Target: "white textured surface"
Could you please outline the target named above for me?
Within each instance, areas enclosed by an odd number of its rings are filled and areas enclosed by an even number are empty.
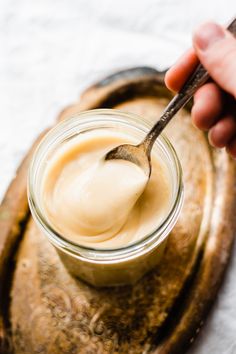
[[[52,123],[59,110],[77,98],[81,90],[97,79],[114,70],[132,66],[147,65],[163,69],[171,65],[177,58],[191,43],[191,31],[199,23],[207,19],[213,19],[225,24],[235,13],[235,0],[195,0],[87,0],[42,0],[38,1],[22,0],[0,0],[0,117],[1,121],[0,138],[0,200],[14,174],[15,169],[39,131],[44,127]],[[194,347],[190,349],[191,354],[236,354],[236,246],[225,282],[210,316]]]

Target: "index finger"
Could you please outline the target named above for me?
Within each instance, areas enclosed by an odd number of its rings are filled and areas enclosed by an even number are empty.
[[[178,92],[186,81],[187,79],[196,67],[199,62],[198,58],[197,57],[193,48],[190,48],[187,52],[182,55],[177,61],[167,72],[165,76],[165,83],[166,85],[170,90]]]

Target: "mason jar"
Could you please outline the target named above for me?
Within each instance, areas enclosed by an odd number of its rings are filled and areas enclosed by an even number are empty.
[[[50,160],[61,146],[79,135],[97,129],[124,132],[139,144],[152,126],[151,122],[139,116],[112,109],[98,109],[80,113],[58,124],[46,134],[35,151],[29,171],[28,180],[28,199],[32,215],[42,232],[55,248],[65,266],[71,274],[95,286],[115,286],[135,283],[147,272],[158,265],[162,257],[170,233],[178,219],[183,200],[183,190],[181,166],[174,148],[163,134],[156,140],[151,153],[158,156],[166,167],[170,177],[171,189],[171,201],[169,209],[163,221],[151,232],[145,235],[136,242],[117,249],[100,249],[86,247],[69,239],[66,235],[60,234],[50,222],[45,213],[40,196],[44,171]]]

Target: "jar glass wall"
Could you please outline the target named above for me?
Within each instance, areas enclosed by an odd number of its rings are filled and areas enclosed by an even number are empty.
[[[152,126],[150,122],[136,115],[111,109],[100,109],[81,113],[60,123],[48,133],[39,145],[35,153],[30,167],[28,181],[28,197],[30,207],[33,217],[44,234],[55,247],[65,265],[72,274],[95,286],[108,286],[130,284],[135,282],[159,263],[163,254],[168,237],[178,218],[181,209],[183,198],[182,171],[178,158],[174,149],[166,137],[162,134],[154,144],[152,153],[157,154],[167,169],[170,177],[171,189],[171,200],[170,207],[163,222],[137,242],[118,249],[98,249],[86,247],[71,241],[64,235],[59,233],[50,222],[45,214],[40,196],[40,191],[42,187],[42,178],[45,168],[56,151],[67,142],[79,135],[94,130],[104,130],[124,132],[134,139],[137,143],[141,141]]]

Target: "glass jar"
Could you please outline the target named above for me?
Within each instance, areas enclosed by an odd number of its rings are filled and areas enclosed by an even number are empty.
[[[56,249],[63,263],[72,274],[95,286],[111,286],[135,283],[148,271],[159,263],[163,254],[168,237],[178,218],[182,206],[183,198],[182,171],[176,152],[167,138],[163,134],[158,138],[153,147],[152,154],[158,154],[167,168],[172,185],[171,206],[163,222],[151,233],[143,236],[143,238],[135,243],[119,249],[97,249],[85,247],[69,240],[55,230],[44,213],[39,196],[42,180],[42,176],[46,166],[57,149],[64,143],[80,134],[96,129],[106,129],[124,132],[140,143],[153,124],[143,118],[133,114],[111,109],[100,109],[83,112],[56,125],[43,139],[36,150],[30,167],[28,179],[28,197],[30,207],[33,217],[44,234]]]

